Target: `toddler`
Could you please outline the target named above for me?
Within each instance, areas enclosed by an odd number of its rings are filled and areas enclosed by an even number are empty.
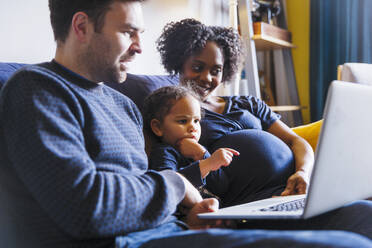
[[[206,183],[205,179],[210,172],[218,170],[223,166],[228,166],[231,162],[234,155],[239,155],[239,152],[230,148],[219,148],[211,156],[203,146],[204,154],[203,159],[199,161],[193,160],[193,153],[195,145],[202,146],[198,143],[201,133],[200,121],[201,117],[201,107],[198,97],[190,89],[179,86],[168,86],[156,90],[145,99],[143,111],[144,121],[144,130],[147,135],[154,136],[158,142],[152,147],[149,158],[149,169],[160,170],[171,169],[177,171],[186,177],[193,185],[201,190],[203,196],[203,187]],[[191,149],[180,152],[177,145],[181,142],[186,142]],[[199,151],[202,149],[195,149]]]

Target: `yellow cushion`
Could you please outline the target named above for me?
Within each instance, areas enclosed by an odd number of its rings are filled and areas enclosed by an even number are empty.
[[[324,120],[319,120],[319,121],[311,123],[306,125],[302,125],[291,129],[298,135],[305,139],[312,147],[314,151],[315,151],[317,144],[320,131],[323,121]]]

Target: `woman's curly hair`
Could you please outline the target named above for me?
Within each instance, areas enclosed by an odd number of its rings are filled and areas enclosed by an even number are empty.
[[[163,65],[167,72],[171,74],[178,74],[182,72],[183,65],[189,57],[196,55],[201,52],[206,45],[207,41],[215,41],[223,53],[224,59],[222,82],[229,82],[238,70],[242,61],[243,54],[242,43],[241,39],[237,31],[231,28],[215,26],[207,26],[194,19],[184,19],[178,22],[170,22],[165,26],[161,35],[157,41],[157,50],[159,51]]]

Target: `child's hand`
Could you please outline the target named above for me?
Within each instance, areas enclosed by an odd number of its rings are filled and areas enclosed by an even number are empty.
[[[190,158],[196,161],[196,160],[200,160],[203,159],[204,154],[206,151],[207,150],[194,139],[190,138],[186,138],[179,140],[176,145],[177,149],[184,157]]]
[[[233,158],[234,155],[237,156],[239,155],[239,152],[233,149],[229,148],[220,148],[214,152],[210,157],[204,160],[200,161],[199,165],[202,177],[204,178],[208,175],[210,171],[214,171],[219,169],[222,166],[228,166],[231,162]]]
[[[239,155],[239,152],[233,149],[229,148],[219,148],[207,159],[205,160],[209,160],[209,167],[211,171],[213,171],[217,170],[222,166],[228,166],[231,162],[234,155],[237,156]]]

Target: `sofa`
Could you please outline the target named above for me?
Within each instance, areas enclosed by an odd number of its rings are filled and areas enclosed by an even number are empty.
[[[372,64],[364,63],[346,63],[338,66],[337,71],[337,80],[341,80],[342,81],[359,83],[368,85],[372,85],[372,79],[371,74],[372,68]]]
[[[125,82],[120,84],[114,83],[105,83],[109,86],[117,90],[132,99],[141,110],[142,107],[143,99],[150,93],[155,90],[161,87],[172,85],[177,85],[179,80],[178,76],[162,75],[137,75],[128,73],[127,78]],[[310,124],[304,125],[298,127],[292,128],[293,131],[302,137],[307,140],[312,147],[315,152],[322,121],[318,121]],[[4,84],[12,75],[13,73],[27,64],[17,63],[6,63],[2,62],[4,63],[0,63],[0,89]]]

